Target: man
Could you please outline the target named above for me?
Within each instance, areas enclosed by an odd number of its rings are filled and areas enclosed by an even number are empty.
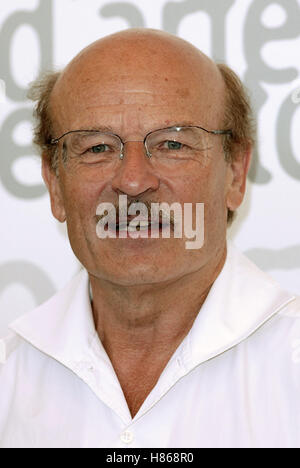
[[[11,334],[1,341],[0,388],[0,447],[291,447],[300,445],[299,365],[295,345],[300,337],[299,300],[284,291],[225,240],[228,221],[243,200],[253,141],[250,107],[240,81],[227,67],[215,64],[190,44],[165,32],[141,29],[125,31],[99,40],[81,52],[62,72],[49,76],[34,87],[34,94],[38,98],[36,140],[42,149],[42,174],[49,190],[53,215],[61,222],[66,221],[71,247],[84,268],[65,288],[43,305],[11,324]],[[143,202],[147,208],[155,203],[204,204],[204,242],[201,248],[186,249],[187,236],[175,237],[176,218],[169,215],[172,230],[170,238],[163,237],[164,224],[162,215],[154,228],[158,237],[142,237],[142,231],[150,234],[150,225],[141,223],[132,238],[127,230],[132,214],[125,223],[114,221],[115,233],[103,239],[97,235],[97,225],[107,213],[97,211],[101,203],[111,203],[119,212],[121,196],[127,196],[128,206]],[[195,211],[189,221],[196,222]]]

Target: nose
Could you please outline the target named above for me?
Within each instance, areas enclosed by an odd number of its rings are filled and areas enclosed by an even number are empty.
[[[127,141],[124,145],[123,151],[124,157],[112,181],[112,187],[116,192],[135,197],[149,191],[154,191],[159,188],[160,182],[158,175],[155,172],[147,155],[142,141]]]

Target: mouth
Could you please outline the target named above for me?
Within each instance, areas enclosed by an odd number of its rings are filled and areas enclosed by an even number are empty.
[[[115,227],[116,227],[116,230],[120,231],[127,230],[128,232],[145,231],[149,230],[151,228],[157,228],[161,229],[163,225],[161,222],[157,223],[153,223],[146,221],[133,221],[129,223],[117,223]]]
[[[130,220],[130,219],[126,222],[119,222],[115,225],[111,226],[112,230],[116,233],[116,236],[121,238],[124,237],[138,238],[142,237],[147,238],[152,237],[156,238],[161,236],[159,235],[167,230],[168,232],[172,230],[171,224],[161,220],[157,221],[140,220]]]

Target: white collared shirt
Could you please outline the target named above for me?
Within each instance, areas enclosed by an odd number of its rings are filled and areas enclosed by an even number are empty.
[[[121,388],[110,361],[95,331],[89,295],[88,274],[84,269],[61,291],[44,304],[10,324],[11,334],[0,342],[0,448],[89,448],[158,447],[162,448],[221,447],[300,447],[300,302],[238,252],[233,246],[229,245],[227,259],[190,331],[170,360],[153,389],[133,419],[130,414]]]

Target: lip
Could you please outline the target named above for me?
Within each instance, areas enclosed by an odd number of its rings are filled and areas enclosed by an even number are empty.
[[[119,229],[119,225],[117,224],[113,226],[109,230],[112,234],[116,235],[116,238],[129,239],[127,238],[136,239],[145,239],[158,238],[162,237],[162,234],[169,232],[170,227],[170,232],[174,229],[171,225],[164,223],[148,223],[148,228],[143,228],[140,230],[128,231],[128,227],[127,223],[122,224],[124,225],[120,225],[120,226],[124,226],[124,229]],[[126,225],[126,230],[125,228]]]

